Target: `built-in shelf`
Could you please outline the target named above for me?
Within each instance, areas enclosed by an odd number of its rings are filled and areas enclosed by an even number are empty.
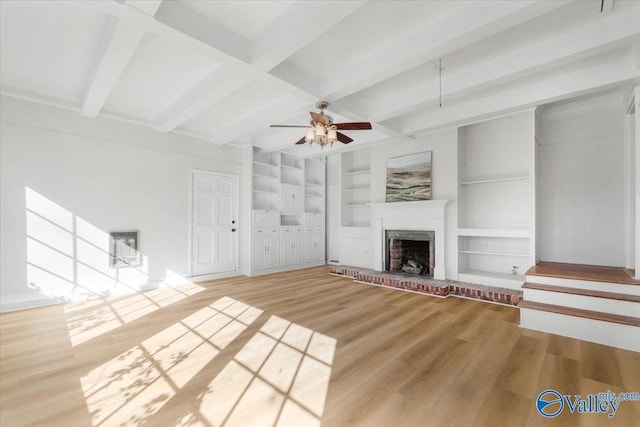
[[[305,182],[305,185],[308,186],[323,186],[323,184],[315,182]]]
[[[367,222],[353,222],[343,225],[343,227],[348,228],[359,228],[368,227],[371,225]]]
[[[475,180],[466,181],[459,183],[462,185],[467,185],[484,184],[502,182],[514,181],[523,180],[529,180],[528,174],[523,176],[519,176],[507,177],[491,179]]]
[[[278,167],[278,165],[270,163],[263,161],[255,160],[254,158],[253,162],[256,164],[272,167]]]
[[[342,210],[341,215],[341,225],[347,227],[370,227],[370,206],[371,200],[370,196],[371,186],[371,166],[370,151],[367,149],[350,152],[343,153],[341,157],[341,190],[342,194],[341,201]]]
[[[255,189],[252,191],[256,193],[260,193],[277,194],[278,192],[279,191],[269,190],[260,190]]]
[[[279,178],[276,176],[268,175],[257,173],[254,171],[253,175],[259,177],[264,178],[275,179]]]
[[[531,265],[535,257],[535,203],[532,183],[535,177],[534,153],[535,143],[534,112],[525,112],[473,124],[458,129],[458,169],[459,173],[458,224],[458,264],[459,280],[493,286],[517,288],[524,282],[524,273]]]
[[[528,253],[515,253],[503,252],[481,251],[460,250],[460,253],[465,254],[486,255],[507,256],[524,257],[528,257],[531,255]]]
[[[366,174],[370,173],[370,169],[368,168],[364,169],[356,169],[344,172],[347,174],[350,175],[362,174]]]
[[[504,273],[498,272],[478,270],[460,270],[458,276],[458,281],[476,283],[492,286],[506,287],[516,289],[520,289],[520,287],[525,281],[525,276],[521,274]]]
[[[287,168],[297,170],[303,170],[303,168],[301,167],[289,165],[283,164],[282,165],[283,168]]]
[[[458,236],[468,236],[491,237],[502,237],[525,238],[530,238],[530,231],[527,229],[521,229],[499,228],[495,229],[489,228],[458,228]]]

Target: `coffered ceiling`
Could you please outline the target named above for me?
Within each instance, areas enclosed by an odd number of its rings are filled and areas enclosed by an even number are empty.
[[[0,5],[0,81],[2,94],[71,109],[89,117],[103,117],[142,124],[163,133],[176,132],[201,138],[214,144],[255,145],[268,149],[287,149],[310,154],[308,147],[292,146],[304,133],[303,129],[268,128],[270,124],[307,124],[316,100],[327,99],[334,121],[372,121],[374,130],[344,132],[355,139],[350,148],[389,142],[400,143],[428,130],[462,124],[512,111],[608,91],[624,91],[640,81],[640,2],[619,0],[533,1],[287,1],[127,0],[25,1],[1,0]],[[438,64],[443,66],[441,80]]]

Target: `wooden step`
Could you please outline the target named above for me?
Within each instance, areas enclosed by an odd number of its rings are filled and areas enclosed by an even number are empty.
[[[548,304],[524,300],[520,302],[519,307],[521,308],[544,311],[559,314],[584,318],[633,326],[640,327],[640,318],[613,314],[581,309],[567,307]]]
[[[614,267],[561,263],[540,261],[526,272],[526,276],[534,276],[553,277],[567,279],[624,284],[640,286],[640,280],[634,280],[630,275],[631,271],[621,267]]]
[[[529,289],[571,294],[603,298],[624,301],[640,303],[640,296],[610,292],[586,289],[551,285],[541,284],[527,282],[522,285],[522,289]]]

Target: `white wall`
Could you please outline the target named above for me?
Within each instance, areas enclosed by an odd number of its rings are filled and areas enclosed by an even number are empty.
[[[340,237],[341,215],[340,208],[341,204],[340,185],[340,175],[341,171],[340,154],[327,156],[326,167],[326,218],[327,258],[328,262],[340,260]]]
[[[539,259],[547,261],[598,265],[625,266],[625,232],[625,205],[624,112],[621,104],[592,111],[556,117],[543,118],[540,129],[538,196],[539,210],[538,224],[540,240],[538,244]]]
[[[417,136],[415,141],[404,143],[393,143],[371,148],[371,203],[381,203],[385,201],[386,183],[386,163],[389,158],[425,151],[432,151],[432,200],[450,200],[446,207],[445,222],[445,255],[446,259],[445,274],[447,279],[457,279],[458,270],[457,245],[457,175],[457,129],[454,128]]]
[[[215,146],[199,140],[174,134],[164,135],[143,127],[102,119],[87,119],[74,112],[2,97],[0,108],[0,190],[1,201],[0,306],[3,310],[112,293],[136,291],[146,284],[164,281],[177,281],[188,273],[189,170],[194,169],[239,175],[243,172],[240,149]],[[108,267],[108,231],[138,230],[139,234],[139,249],[145,259],[141,267],[115,270]]]

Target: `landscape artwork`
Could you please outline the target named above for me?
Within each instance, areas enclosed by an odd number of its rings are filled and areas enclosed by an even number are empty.
[[[432,199],[432,185],[431,176],[432,170],[431,155],[431,151],[387,159],[386,192],[386,202],[396,202],[426,200]]]

